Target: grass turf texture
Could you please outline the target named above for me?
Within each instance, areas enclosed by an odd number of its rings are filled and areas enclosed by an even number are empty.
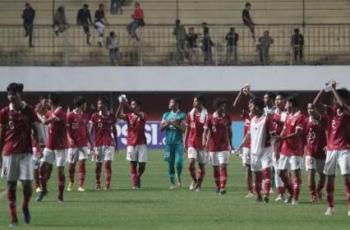
[[[187,169],[187,162],[185,162],[183,177],[183,187],[172,191],[168,190],[169,184],[167,175],[166,164],[162,159],[161,151],[150,151],[150,159],[143,180],[143,190],[132,190],[128,173],[128,164],[125,159],[125,150],[117,155],[113,164],[113,172],[111,192],[95,191],[94,172],[94,163],[87,161],[87,173],[86,192],[77,192],[76,184],[73,192],[65,192],[65,202],[61,204],[56,201],[56,171],[53,172],[49,185],[49,195],[40,203],[34,201],[34,196],[31,204],[32,222],[31,226],[25,226],[20,210],[22,198],[20,185],[17,197],[17,205],[19,220],[18,228],[29,229],[124,229],[132,230],[159,229],[173,230],[178,229],[204,230],[209,229],[258,229],[262,230],[313,229],[321,230],[326,229],[349,229],[350,217],[346,216],[347,210],[344,194],[343,181],[339,175],[336,182],[336,215],[330,217],[324,216],[326,201],[316,204],[309,203],[305,174],[303,179],[302,192],[299,206],[293,206],[274,202],[275,194],[272,194],[270,203],[266,204],[261,203],[257,204],[254,199],[244,199],[246,192],[244,180],[244,174],[240,158],[232,156],[229,166],[229,178],[227,186],[227,195],[219,196],[215,194],[211,167],[207,166],[207,173],[201,192],[191,192],[187,189],[191,181]],[[6,198],[0,199],[0,229],[6,229],[9,223]],[[0,191],[4,190],[6,182],[0,181]],[[68,176],[66,172],[66,181],[68,184]]]

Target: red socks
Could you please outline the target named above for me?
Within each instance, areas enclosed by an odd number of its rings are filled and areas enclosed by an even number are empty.
[[[112,174],[111,161],[105,161],[105,172],[106,186],[106,190],[109,190],[110,188]]]
[[[96,181],[96,185],[99,186],[101,185],[101,179],[100,179],[101,177],[102,163],[96,163],[95,173]]]
[[[265,194],[267,196],[269,196],[270,191],[271,187],[271,172],[269,168],[266,169],[262,172],[263,176],[262,174],[264,181],[264,186],[263,184],[264,188]]]
[[[189,169],[190,175],[193,181],[197,183],[197,177],[196,172],[195,163],[194,161],[189,164]]]

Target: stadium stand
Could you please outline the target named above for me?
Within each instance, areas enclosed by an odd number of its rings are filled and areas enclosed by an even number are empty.
[[[174,22],[177,16],[187,28],[193,24],[197,32],[201,32],[200,23],[206,21],[211,29],[210,33],[215,44],[214,55],[215,64],[225,64],[225,42],[224,37],[229,27],[235,26],[240,35],[239,48],[239,64],[256,64],[258,59],[256,52],[255,42],[251,39],[248,29],[242,25],[241,13],[246,1],[238,0],[144,0],[140,1],[145,13],[146,27],[140,30],[142,41],[138,43],[129,40],[125,26],[131,21],[130,16],[133,10],[133,1],[125,0],[124,13],[120,15],[110,15],[109,10],[110,0],[99,1],[89,0],[84,1],[76,0],[34,0],[30,1],[36,10],[36,15],[34,35],[34,49],[27,48],[27,41],[23,37],[22,21],[20,17],[24,2],[17,0],[1,0],[0,5],[0,65],[21,65],[25,64],[34,65],[105,65],[109,63],[107,50],[95,46],[87,47],[84,43],[84,36],[82,28],[76,26],[76,15],[79,8],[85,3],[89,4],[93,16],[99,2],[105,3],[106,9],[106,16],[109,23],[106,32],[114,30],[119,38],[121,54],[121,65],[176,65],[175,58],[175,40],[172,34]],[[305,60],[312,63],[330,63],[345,59],[350,51],[349,44],[350,2],[346,0],[307,0],[303,1],[285,0],[252,0],[252,16],[257,25],[256,35],[260,36],[265,30],[269,30],[275,41],[270,50],[273,64],[291,64],[290,37],[295,27],[300,27],[305,37]],[[61,4],[65,5],[68,21],[71,25],[66,37],[55,37],[52,31],[52,20],[53,10]],[[92,41],[96,44],[97,34],[93,32]]]

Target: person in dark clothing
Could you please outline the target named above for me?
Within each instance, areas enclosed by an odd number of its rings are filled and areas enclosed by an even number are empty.
[[[58,7],[54,15],[53,22],[54,27],[54,31],[57,37],[60,33],[64,33],[69,27],[69,24],[68,24],[65,12],[65,9],[63,5],[62,5]]]
[[[104,6],[101,2],[99,5],[98,11],[97,9],[95,13],[94,25],[96,30],[98,34],[98,46],[101,47],[103,46],[103,41],[105,26],[106,23],[107,25],[107,20],[105,16]]]
[[[110,13],[113,14],[118,14],[118,10],[119,11],[121,15],[123,12],[122,6],[123,2],[123,0],[111,0],[110,5]]]
[[[88,4],[84,4],[82,8],[78,11],[77,20],[77,24],[83,27],[84,32],[86,35],[86,43],[89,45],[91,45],[90,41],[90,37],[91,37],[89,25],[92,24],[93,24],[92,21],[91,15]]]
[[[212,48],[214,45],[213,41],[212,41],[209,33],[209,29],[207,28],[205,28],[204,31],[204,33],[202,41],[202,49],[204,56],[204,65],[211,65],[213,63],[212,54]]]
[[[248,1],[245,5],[245,7],[242,12],[242,18],[244,25],[246,25],[249,29],[251,31],[253,40],[255,41],[255,24],[252,19],[251,14],[250,16],[251,5]]]
[[[268,65],[270,60],[269,55],[269,49],[270,47],[274,42],[273,38],[269,35],[269,31],[265,30],[267,31],[264,31],[263,36],[259,37],[257,47],[258,52],[259,56],[259,59],[262,65]]]
[[[25,32],[25,37],[28,37],[29,39],[29,47],[33,47],[32,38],[33,32],[33,28],[35,16],[35,11],[30,4],[31,3],[25,3],[25,8],[22,13],[23,25]]]
[[[187,56],[191,65],[196,64],[198,64],[198,60],[197,43],[198,35],[194,32],[194,28],[190,26],[188,34],[186,36],[186,40]]]
[[[176,51],[177,61],[180,62],[184,60],[185,52],[185,51],[186,31],[184,26],[182,25],[180,20],[178,19],[176,19],[175,23],[175,27],[173,31],[173,35],[175,36],[176,42]]]
[[[233,64],[237,64],[238,57],[237,52],[237,45],[239,38],[239,37],[238,33],[235,32],[235,28],[231,27],[229,32],[226,34],[225,38],[227,43],[226,44],[226,62],[228,65]]]
[[[300,32],[299,28],[296,28],[294,31],[294,33],[291,38],[291,44],[293,51],[294,57],[294,61],[297,62],[298,60],[301,61],[303,60],[303,54],[304,38],[302,34]]]

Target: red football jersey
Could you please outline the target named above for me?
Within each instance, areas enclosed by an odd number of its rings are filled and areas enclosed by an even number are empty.
[[[104,116],[99,112],[97,112],[92,115],[91,120],[95,133],[95,145],[96,147],[101,146],[113,146],[115,145],[114,141],[112,137],[112,131],[113,127],[116,123],[116,119],[114,114],[110,113],[106,116]]]
[[[32,153],[32,140],[31,136],[32,126],[33,123],[39,121],[32,107],[27,105],[23,104],[22,110],[18,111],[13,110],[12,105],[7,106],[0,111],[0,123],[2,130],[1,137],[3,144],[2,154],[6,156],[8,155],[24,153]]]
[[[339,109],[340,108],[332,107],[328,107],[327,110],[328,119],[327,130],[327,150],[331,151],[336,150],[345,150],[350,148],[347,133],[347,128],[350,121],[350,117]]]
[[[209,152],[213,152],[226,151],[230,150],[230,143],[229,130],[231,127],[231,120],[229,116],[227,115],[222,116],[224,117],[219,117],[214,113],[213,115],[209,116],[209,117],[204,127],[205,129],[209,129],[210,131],[210,135],[208,144],[208,148]]]
[[[129,113],[127,114],[126,115],[126,121],[128,125],[127,144],[131,146],[141,145],[146,144],[145,129],[146,120],[145,113],[143,116],[145,117],[141,118],[133,113]]]
[[[48,124],[48,135],[46,147],[51,150],[59,150],[67,148],[68,145],[67,140],[67,129],[66,125],[67,117],[65,110],[61,107],[57,107],[55,111],[48,111],[47,115],[48,119],[54,117],[58,119]]]
[[[89,141],[88,136],[88,125],[89,119],[87,114],[80,112],[74,111],[70,113],[69,112],[67,120],[68,134],[70,138],[75,142],[73,143],[69,143],[69,147],[71,148],[82,147],[88,146]]]
[[[244,130],[243,136],[247,136],[245,135],[249,132],[250,128],[251,119],[249,115],[249,111],[245,110],[243,110],[242,115],[241,114],[243,121],[244,119],[244,127],[243,132]],[[251,146],[251,141],[249,137],[245,142],[243,146],[243,147],[250,148]]]
[[[201,123],[201,113],[197,112],[191,113],[190,111],[187,115],[186,120],[186,125],[188,128],[188,136],[186,146],[188,147],[192,147],[198,150],[202,150],[203,146],[202,142],[203,136],[204,126],[208,118],[208,116],[207,115]]]
[[[272,113],[273,126],[274,132],[275,130],[276,135],[280,135],[283,129],[285,120],[286,118],[286,112],[282,111],[278,109],[275,109],[274,113]],[[276,150],[279,152],[281,152],[282,142],[278,143],[277,142]]]
[[[305,123],[306,145],[306,155],[309,155],[317,159],[325,159],[326,157],[324,149],[326,146],[326,128],[327,122],[326,118],[322,117],[320,121],[315,121],[310,118],[312,117],[310,117],[306,119]]]
[[[303,150],[304,144],[303,133],[302,135],[287,139],[282,141],[281,154],[283,155],[290,156],[294,155],[298,156],[302,156],[303,154]],[[284,126],[284,136],[287,136],[293,133],[295,133],[296,129],[300,129],[303,130],[304,128],[304,117],[300,111],[299,111],[294,114],[287,114],[287,117]]]

